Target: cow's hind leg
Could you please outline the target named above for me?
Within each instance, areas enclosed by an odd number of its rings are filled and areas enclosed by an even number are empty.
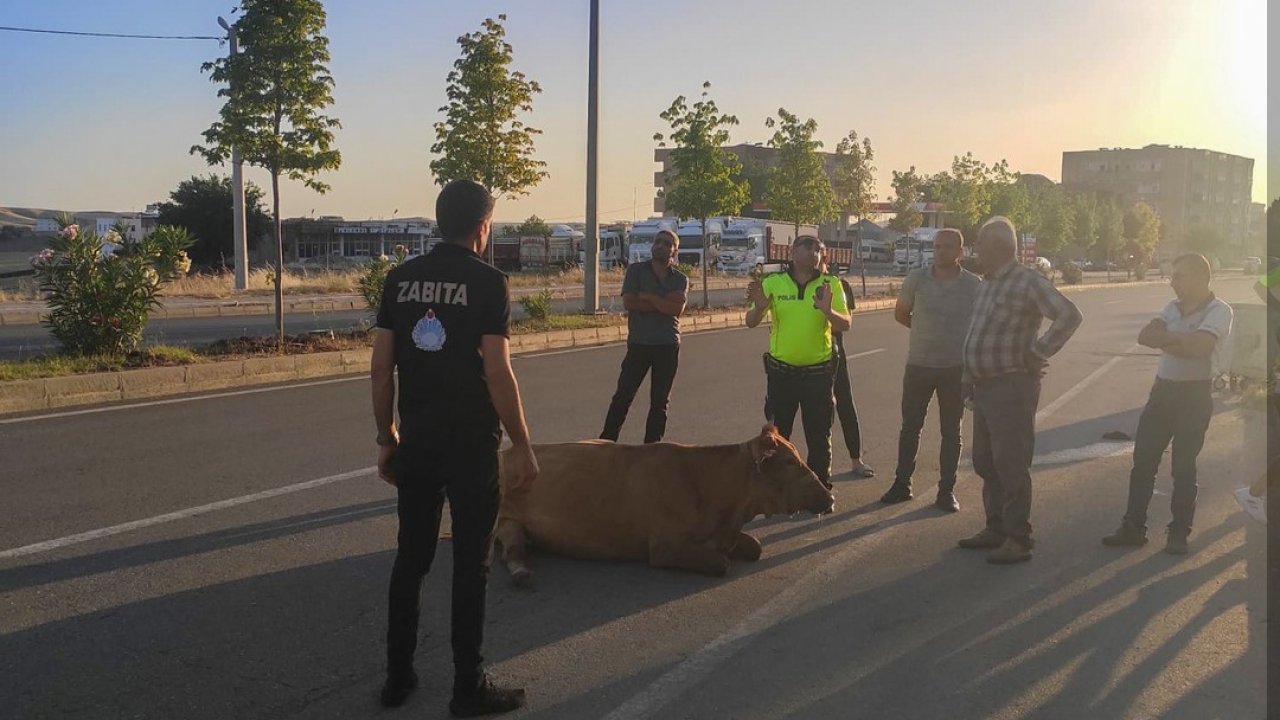
[[[712,543],[686,543],[678,544],[659,541],[651,541],[649,551],[649,564],[655,567],[679,569],[720,577],[727,575],[730,565],[729,558],[723,553],[716,549]]]
[[[495,541],[502,546],[502,559],[511,576],[513,584],[520,586],[528,585],[533,580],[533,575],[527,563],[528,555],[526,538],[522,524],[510,518],[500,518],[495,529]]]
[[[739,532],[735,543],[728,556],[733,560],[753,562],[758,561],[762,553],[762,547],[759,541],[752,536],[744,532]]]

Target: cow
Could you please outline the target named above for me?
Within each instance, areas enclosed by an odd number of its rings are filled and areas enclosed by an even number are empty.
[[[759,541],[741,530],[754,517],[807,512],[822,515],[833,511],[835,498],[801,459],[794,445],[780,435],[774,427],[766,426],[759,435],[737,445],[691,446],[669,443],[634,446],[600,440],[534,446],[541,474],[526,487],[513,487],[504,462],[500,463],[501,504],[494,538],[514,582],[520,586],[532,580],[526,551],[529,545],[571,558],[620,561],[645,561],[655,567],[680,569],[715,576],[727,575],[731,560],[758,561],[762,551]]]

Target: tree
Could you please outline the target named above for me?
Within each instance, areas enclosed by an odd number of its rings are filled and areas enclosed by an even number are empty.
[[[1191,251],[1200,253],[1213,260],[1227,247],[1226,237],[1218,227],[1206,224],[1197,224],[1188,229],[1186,235],[1186,247]]]
[[[988,176],[990,171],[984,164],[973,157],[972,153],[967,153],[963,156],[954,157],[950,171],[936,174],[927,181],[932,199],[945,205],[948,217],[948,224],[959,228],[968,237],[972,237],[978,227],[991,213],[991,190]]]
[[[770,172],[766,198],[772,217],[794,223],[798,236],[800,224],[814,224],[831,219],[838,213],[831,183],[822,158],[818,153],[823,144],[814,138],[818,124],[812,119],[801,122],[798,117],[783,108],[779,108],[777,121],[771,117],[766,120],[766,127],[776,129],[768,145],[778,150],[779,160]]]
[[[761,161],[752,157],[746,157],[741,164],[741,170],[734,175],[735,180],[747,182],[749,192],[749,201],[742,207],[741,214],[746,215],[753,211],[756,203],[765,203],[769,176],[769,168]]]
[[[1092,258],[1103,262],[1106,258],[1100,258],[1092,254],[1097,251],[1096,245],[1098,237],[1097,210],[1097,200],[1092,194],[1082,193],[1071,197],[1070,204],[1072,215],[1071,222],[1074,244],[1090,249]]]
[[[234,146],[247,163],[267,170],[272,178],[272,210],[276,249],[274,280],[277,339],[283,349],[284,333],[282,276],[283,266],[279,182],[281,174],[322,194],[330,188],[315,177],[322,171],[338,169],[342,157],[334,145],[334,130],[341,127],[339,121],[322,112],[333,103],[332,89],[335,83],[326,66],[331,59],[325,34],[326,15],[321,0],[240,0],[241,16],[235,25],[241,52],[201,65],[214,82],[227,84],[217,94],[227,99],[216,122],[202,134],[207,145],[193,147],[190,152],[202,155],[212,166],[228,161]]]
[[[1160,239],[1160,219],[1155,210],[1147,204],[1138,200],[1125,211],[1123,219],[1124,236],[1129,253],[1135,256],[1133,261],[1145,265],[1149,263]]]
[[[1032,200],[1033,208],[1031,212],[1036,221],[1032,229],[1036,236],[1039,250],[1049,256],[1057,254],[1061,258],[1072,260],[1083,259],[1090,246],[1079,242],[1076,233],[1076,209],[1071,198],[1058,185],[1037,192]]]
[[[1095,245],[1097,249],[1095,255],[1105,260],[1109,279],[1111,263],[1122,244],[1124,227],[1123,222],[1123,213],[1112,198],[1098,203],[1096,210],[1096,234]]]
[[[1038,236],[1038,219],[1031,202],[1031,196],[1026,185],[1022,183],[1020,174],[1009,170],[1007,161],[1003,159],[998,163],[987,168],[987,181],[989,193],[989,203],[988,216],[1003,216],[1009,218],[1020,231]]]
[[[667,110],[659,116],[671,126],[668,136],[658,133],[653,137],[663,148],[668,140],[673,144],[670,160],[670,169],[664,178],[666,207],[679,217],[700,219],[703,231],[701,260],[704,307],[710,307],[707,274],[708,253],[706,231],[707,219],[717,215],[734,213],[749,201],[748,182],[734,178],[741,172],[740,164],[733,154],[723,149],[729,140],[729,127],[738,124],[737,118],[720,112],[715,102],[709,96],[710,82],[704,82],[701,99],[689,107],[685,96],[678,96]]]
[[[849,216],[861,219],[869,214],[874,196],[874,168],[871,164],[874,156],[870,140],[865,137],[859,145],[857,133],[852,130],[838,144],[836,150],[836,160],[831,183],[836,205],[839,212],[839,240],[846,245]],[[862,261],[861,242],[860,236],[857,249],[864,293],[865,296],[865,265]]]
[[[189,253],[193,263],[204,268],[226,269],[228,258],[234,259],[233,235],[234,231],[232,187],[230,177],[212,174],[205,176],[195,176],[180,182],[167,201],[159,204],[158,224],[186,228],[195,239]],[[263,207],[263,191],[251,182],[245,186],[245,203],[248,247],[253,248],[263,236],[270,232],[271,219]]]
[[[923,194],[924,180],[918,175],[914,166],[905,172],[893,171],[892,187],[896,193],[891,206],[895,216],[886,225],[891,229],[902,234],[909,234],[921,225],[923,219],[922,214],[916,206]]]
[[[535,214],[531,216],[522,223],[516,229],[516,234],[523,237],[548,237],[551,233],[551,228],[547,223]]]
[[[533,96],[541,92],[540,84],[509,68],[513,58],[513,48],[505,39],[505,14],[486,19],[481,30],[457,38],[462,53],[447,77],[447,104],[439,109],[446,118],[434,124],[436,139],[430,151],[439,156],[430,162],[430,169],[440,187],[455,179],[467,179],[482,183],[496,198],[523,196],[549,175],[545,170],[546,163],[534,159],[534,137],[542,132],[517,119],[518,114],[531,112]],[[494,247],[489,245],[489,262],[493,262]]]

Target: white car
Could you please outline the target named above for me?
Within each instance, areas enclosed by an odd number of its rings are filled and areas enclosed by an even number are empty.
[[[1035,268],[1046,273],[1052,271],[1052,264],[1050,260],[1041,256],[1037,256],[1035,259]]]

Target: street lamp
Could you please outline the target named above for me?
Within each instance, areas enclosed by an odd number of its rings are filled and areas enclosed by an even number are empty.
[[[585,264],[583,277],[584,287],[584,313],[593,314],[599,312],[599,226],[597,212],[597,175],[598,105],[599,91],[598,84],[599,66],[599,0],[590,0],[589,56],[586,191]]]
[[[235,261],[234,280],[234,289],[243,291],[248,289],[249,267],[246,232],[245,199],[242,158],[237,147],[233,146],[231,157],[232,172],[233,220],[233,248]],[[238,35],[234,27],[228,23],[223,17],[219,16],[216,21],[227,33],[230,48],[229,58],[234,59],[239,51]]]

